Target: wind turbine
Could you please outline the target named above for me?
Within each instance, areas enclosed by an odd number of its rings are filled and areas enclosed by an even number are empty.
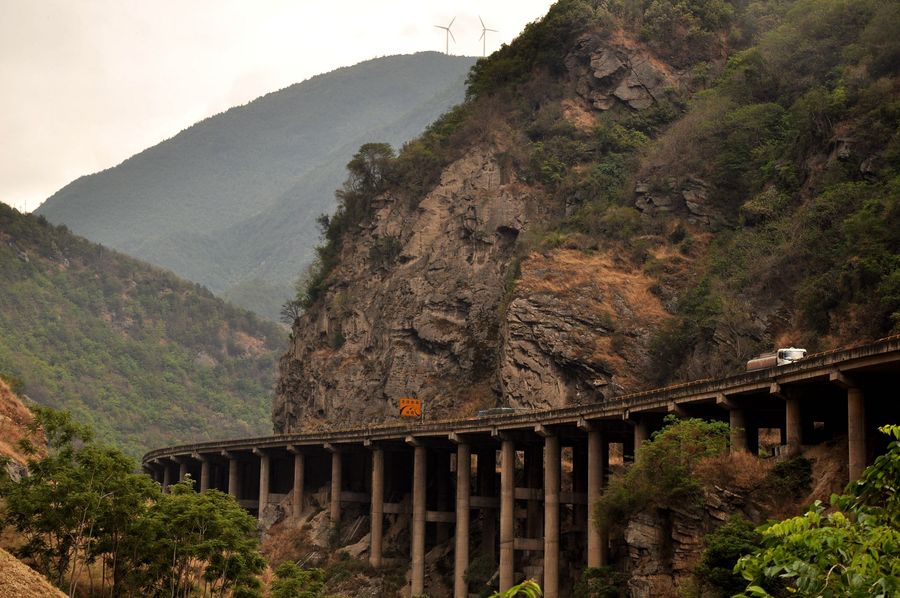
[[[454,16],[450,23],[446,26],[435,25],[436,28],[442,29],[446,31],[445,40],[446,38],[446,54],[450,55],[449,54],[449,40],[452,38],[455,44],[455,38],[452,33],[451,28],[454,22],[456,17]]]
[[[481,37],[478,39],[483,40],[483,56],[486,56],[486,32],[499,32],[496,30],[490,29],[486,27],[483,21],[479,15],[480,21],[483,29]]]

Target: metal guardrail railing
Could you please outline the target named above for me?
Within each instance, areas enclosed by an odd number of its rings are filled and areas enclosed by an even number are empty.
[[[155,459],[201,452],[212,452],[293,445],[361,442],[367,440],[402,440],[408,436],[448,435],[453,432],[463,434],[528,428],[541,424],[556,424],[576,421],[581,418],[599,418],[613,416],[668,402],[726,394],[728,390],[764,385],[804,373],[813,376],[826,375],[835,369],[850,368],[856,362],[878,356],[895,356],[900,363],[900,335],[895,335],[870,343],[813,354],[793,364],[772,367],[717,379],[703,379],[650,390],[626,394],[600,403],[590,403],[524,413],[428,421],[408,424],[385,423],[358,427],[339,428],[318,432],[292,433],[268,436],[200,442],[156,449],[145,454],[142,460],[145,464]]]

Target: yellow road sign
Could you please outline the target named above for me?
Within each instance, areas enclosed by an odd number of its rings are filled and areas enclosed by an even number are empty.
[[[400,415],[404,417],[420,417],[422,413],[422,403],[419,399],[408,397],[399,398]]]

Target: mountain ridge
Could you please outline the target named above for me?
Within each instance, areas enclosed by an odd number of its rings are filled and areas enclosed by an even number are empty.
[[[436,116],[462,99],[462,79],[474,60],[429,52],[375,59],[320,75],[205,119],[109,169],[80,178],[58,191],[35,211],[56,223],[64,223],[76,233],[169,269],[228,297],[230,288],[257,279],[279,294],[264,305],[250,304],[272,320],[310,257],[318,235],[314,217],[333,208],[333,191],[340,185],[343,169],[354,148],[373,137],[399,144],[416,134]],[[266,227],[273,221],[284,223],[285,210],[295,215],[286,222],[293,224],[274,239]],[[231,239],[244,240],[242,252],[231,249]]]
[[[467,99],[393,157],[376,146],[364,146],[350,166],[339,208],[326,224],[318,265],[294,301],[305,310],[294,322],[290,345],[282,357],[273,416],[276,431],[285,432],[334,424],[392,420],[399,396],[423,399],[430,417],[465,417],[486,406],[542,408],[605,401],[642,388],[742,371],[748,357],[774,346],[803,346],[814,352],[883,336],[900,329],[900,132],[900,44],[891,32],[900,28],[900,8],[872,1],[790,0],[754,3],[719,1],[623,4],[598,0],[561,0],[511,44],[475,64],[467,81]]]
[[[0,362],[0,374],[12,381],[21,394],[41,405],[70,411],[77,421],[91,425],[103,442],[115,444],[134,457],[155,446],[212,437],[260,435],[269,432],[268,417],[275,352],[285,334],[279,327],[218,299],[201,286],[178,278],[171,273],[73,235],[64,226],[54,227],[41,217],[22,214],[0,204]]]

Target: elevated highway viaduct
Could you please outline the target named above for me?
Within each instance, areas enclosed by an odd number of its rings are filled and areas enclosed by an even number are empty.
[[[731,451],[760,452],[760,439],[775,437],[776,453],[793,455],[806,446],[832,440],[847,442],[847,480],[855,479],[888,443],[877,427],[900,421],[900,335],[869,344],[813,355],[795,363],[713,380],[704,380],[622,396],[609,401],[502,416],[373,426],[190,444],[153,450],[143,457],[143,467],[165,487],[190,474],[202,491],[213,487],[236,497],[247,509],[260,514],[289,497],[293,515],[298,517],[313,491],[326,487],[331,521],[335,524],[350,513],[366,513],[370,527],[369,561],[378,568],[399,557],[411,565],[411,596],[424,593],[427,550],[454,537],[454,597],[468,597],[465,571],[475,553],[494,556],[499,565],[500,590],[510,587],[526,574],[540,578],[547,598],[560,596],[584,566],[597,567],[607,563],[608,535],[590,521],[590,508],[602,494],[612,451],[629,461],[668,414],[728,421],[731,427]],[[407,518],[410,530],[409,555],[384,555],[385,519]],[[520,566],[524,552],[543,554],[541,571],[529,571]]]

